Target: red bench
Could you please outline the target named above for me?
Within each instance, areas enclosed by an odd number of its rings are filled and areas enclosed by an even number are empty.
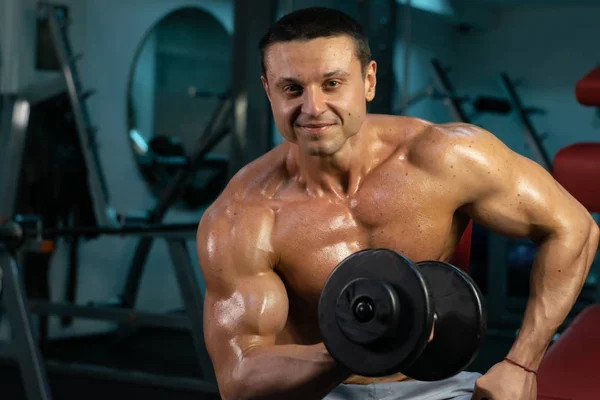
[[[600,375],[598,368],[600,357],[600,305],[592,305],[580,312],[574,320],[557,340],[547,351],[538,371],[538,400],[600,400]],[[591,212],[600,213],[600,143],[577,143],[561,149],[555,156],[553,164],[553,174],[556,180]],[[576,96],[582,105],[600,107],[600,66],[576,83]]]

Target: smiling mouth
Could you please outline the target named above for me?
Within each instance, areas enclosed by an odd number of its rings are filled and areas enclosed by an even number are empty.
[[[325,132],[335,124],[307,124],[305,125],[299,125],[300,128],[305,131],[311,134],[316,135],[321,134]]]

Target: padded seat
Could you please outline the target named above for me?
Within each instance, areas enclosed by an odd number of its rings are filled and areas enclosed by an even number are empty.
[[[599,66],[590,72],[577,82],[576,87],[576,97],[579,103],[583,105],[600,107],[600,66]]]
[[[566,147],[558,151],[554,158],[553,167],[553,176],[567,191],[587,208],[591,212],[600,212],[600,142],[596,143],[577,143]]]
[[[538,370],[538,400],[554,400],[558,399],[569,400],[598,400],[600,396],[600,383],[598,365],[600,358],[600,305],[592,305],[581,311],[578,315],[556,342],[549,348]]]

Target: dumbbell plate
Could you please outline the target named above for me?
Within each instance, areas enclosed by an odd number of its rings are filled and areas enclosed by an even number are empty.
[[[482,294],[473,280],[466,274],[452,265],[438,261],[425,261],[416,263],[418,270],[425,279],[433,299],[433,307],[436,317],[434,328],[434,337],[416,361],[402,372],[413,379],[424,381],[431,381],[445,379],[455,375],[467,368],[476,357],[486,331],[486,312]]]
[[[342,261],[332,272],[325,283],[318,306],[319,325],[323,341],[330,354],[341,364],[356,374],[364,376],[383,376],[396,373],[412,364],[423,350],[431,333],[433,317],[428,291],[424,280],[413,263],[398,253],[387,249],[367,249],[353,254]],[[394,288],[399,300],[399,327],[395,336],[375,343],[363,344],[350,340],[339,326],[336,311],[339,296],[347,285],[356,280],[363,278],[381,280]]]

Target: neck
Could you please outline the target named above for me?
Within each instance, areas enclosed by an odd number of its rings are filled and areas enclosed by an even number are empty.
[[[360,133],[347,140],[341,149],[333,155],[327,156],[314,156],[301,151],[298,145],[291,144],[291,157],[296,168],[296,175],[299,182],[304,185],[309,193],[319,196],[329,193],[341,199],[345,199],[358,191],[363,178],[369,167],[368,162],[370,158],[365,155],[369,147],[362,145],[364,133]]]

